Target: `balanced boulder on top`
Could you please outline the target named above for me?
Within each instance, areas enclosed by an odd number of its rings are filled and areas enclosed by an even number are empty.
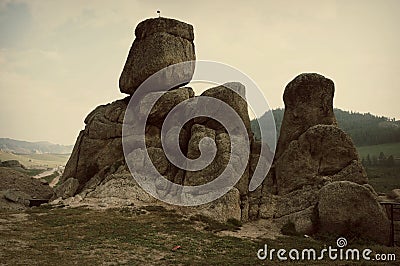
[[[135,31],[136,38],[133,43],[121,75],[119,81],[120,92],[128,94],[133,94],[138,87],[149,77],[160,70],[172,65],[183,62],[196,60],[193,41],[194,39],[193,26],[189,24],[173,19],[163,18],[156,18],[154,19],[148,19],[139,23]],[[175,67],[162,76],[158,84],[167,86],[178,81],[179,85],[187,84],[191,80],[194,70],[194,64],[186,64],[179,67]]]

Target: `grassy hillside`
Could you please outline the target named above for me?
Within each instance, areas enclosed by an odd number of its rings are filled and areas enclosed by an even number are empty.
[[[369,182],[378,193],[387,193],[396,188],[400,188],[400,166],[392,167],[377,167],[371,166],[373,167],[366,167],[368,178]]]
[[[22,164],[27,167],[33,168],[42,167],[47,167],[52,168],[56,167],[60,165],[65,165],[70,155],[71,154],[16,154],[0,151],[0,161],[13,160],[18,160]]]
[[[376,145],[356,147],[359,153],[361,159],[363,159],[365,169],[366,169],[370,184],[374,187],[377,192],[386,193],[390,191],[395,188],[400,188],[400,142],[395,143],[391,143]],[[395,159],[394,164],[390,166],[379,160],[381,152],[385,155],[386,159],[387,158],[392,155]],[[367,162],[368,155],[370,159],[370,163]]]
[[[400,158],[400,142],[396,142],[398,143],[389,143],[376,145],[366,146],[357,147],[358,153],[359,151],[360,158],[366,158],[368,154],[372,157],[374,154],[377,158],[379,156],[380,152],[382,152],[387,156],[393,155],[396,158]]]

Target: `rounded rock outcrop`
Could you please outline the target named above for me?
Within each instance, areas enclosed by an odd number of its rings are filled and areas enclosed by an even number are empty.
[[[390,224],[384,209],[378,202],[375,195],[367,187],[347,181],[339,181],[330,183],[322,188],[319,193],[318,208],[318,222],[319,232],[324,233],[330,233],[339,236],[354,236],[375,241],[385,245],[389,244]]]
[[[288,146],[291,141],[296,139],[309,128],[315,125],[321,124],[330,125],[337,125],[336,119],[333,110],[334,85],[333,81],[319,74],[313,73],[305,73],[299,75],[286,86],[283,97],[285,105],[285,110],[284,117],[282,122],[281,131],[277,145],[276,154],[276,158],[279,158],[282,153]]]

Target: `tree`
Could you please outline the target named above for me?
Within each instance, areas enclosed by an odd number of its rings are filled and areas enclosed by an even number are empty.
[[[369,153],[368,155],[367,153],[366,164],[367,166],[371,166],[372,164],[370,157]]]
[[[395,164],[394,156],[392,155],[390,155],[387,159],[386,161],[386,165],[389,166],[394,166]]]
[[[386,157],[383,152],[380,152],[378,159],[378,163],[381,165],[385,165],[386,163]]]
[[[372,157],[372,165],[376,165],[375,166],[378,164],[378,160],[376,156],[374,154]]]

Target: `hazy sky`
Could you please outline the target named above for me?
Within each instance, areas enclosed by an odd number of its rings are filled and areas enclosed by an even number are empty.
[[[174,18],[193,24],[195,31],[196,54],[198,59],[218,61],[236,67],[251,77],[262,89],[272,107],[283,107],[282,94],[287,83],[301,72],[317,72],[334,80],[336,88],[334,104],[339,108],[400,118],[399,108],[400,90],[400,37],[398,25],[400,25],[400,1],[394,0],[328,1],[231,1],[151,1],[147,0],[111,1],[59,1],[51,0],[31,1],[0,1],[0,136],[32,141],[45,140],[62,144],[73,144],[79,132],[84,126],[83,120],[90,111],[98,105],[107,103],[126,96],[119,92],[118,80],[134,37],[133,30],[140,21],[150,17],[156,17],[156,10],[161,10],[162,16]]]

